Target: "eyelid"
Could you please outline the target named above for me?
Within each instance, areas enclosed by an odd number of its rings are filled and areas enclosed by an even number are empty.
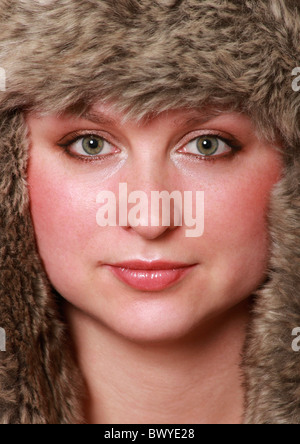
[[[195,130],[184,135],[172,150],[173,154],[179,153],[180,154],[189,155],[198,158],[202,158],[208,160],[217,160],[218,157],[227,157],[231,154],[234,154],[238,151],[242,150],[243,144],[233,135],[223,131],[215,130],[209,129],[211,130],[200,129],[202,130]],[[86,157],[89,161],[104,160],[104,158],[117,154],[117,152],[111,154],[107,154],[91,157],[89,160],[89,156],[73,155],[69,149],[70,146],[85,136],[95,136],[103,138],[107,142],[113,146],[116,150],[123,151],[120,147],[120,143],[109,133],[105,131],[93,129],[91,130],[79,130],[69,133],[57,142],[57,145],[64,149],[64,151],[73,157],[78,159],[85,160]],[[228,145],[233,151],[227,155],[206,156],[199,154],[200,155],[189,153],[180,153],[180,149],[184,149],[188,143],[190,143],[198,138],[205,136],[212,136],[218,138]]]
[[[118,144],[110,134],[104,131],[101,131],[93,129],[94,130],[84,130],[74,131],[68,134],[61,139],[57,142],[57,145],[65,148],[68,147],[85,136],[95,136],[100,137],[104,139],[109,143],[115,146],[119,145]]]
[[[185,135],[175,147],[175,152],[182,148],[184,148],[187,144],[200,137],[207,136],[213,136],[220,139],[225,143],[231,148],[236,151],[241,150],[242,148],[242,144],[237,138],[232,135],[228,133],[217,130],[195,130]]]
[[[104,162],[110,158],[118,154],[122,153],[122,149],[118,146],[119,144],[114,142],[114,138],[110,134],[106,132],[93,129],[94,130],[82,130],[74,131],[68,134],[61,139],[57,142],[57,146],[60,147],[65,155],[72,158],[76,161],[87,163]],[[87,136],[96,136],[101,138],[111,146],[114,152],[105,154],[101,154],[93,156],[77,154],[72,151],[72,146],[81,139]]]

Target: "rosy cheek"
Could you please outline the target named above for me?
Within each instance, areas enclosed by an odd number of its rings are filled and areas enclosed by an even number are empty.
[[[270,153],[270,157],[262,158],[260,165],[248,163],[247,170],[241,171],[225,179],[223,183],[220,181],[216,187],[209,187],[206,192],[205,229],[205,235],[210,238],[211,242],[215,245],[225,245],[233,250],[236,249],[241,252],[248,250],[254,254],[256,249],[257,254],[266,255],[268,238],[267,219],[271,191],[276,182],[280,179],[281,169],[281,163],[278,157]]]
[[[47,168],[41,168],[37,165],[33,161],[29,168],[28,177],[31,206],[31,211],[39,246],[42,254],[44,250],[50,253],[65,246],[69,251],[74,249],[74,252],[78,252],[78,247],[84,247],[85,240],[83,234],[91,232],[96,227],[96,192],[89,191],[85,184],[78,182],[69,180],[66,176],[58,174],[52,174]]]

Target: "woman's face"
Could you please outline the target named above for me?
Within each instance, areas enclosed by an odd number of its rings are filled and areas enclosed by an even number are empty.
[[[39,251],[52,284],[63,297],[82,312],[111,330],[133,340],[151,341],[176,339],[189,334],[205,321],[223,314],[249,297],[265,279],[269,243],[266,219],[271,189],[280,178],[281,160],[275,147],[259,140],[249,118],[236,113],[208,114],[203,110],[198,111],[176,110],[139,122],[122,120],[122,116],[108,106],[95,106],[82,118],[63,116],[28,116],[31,139],[31,146],[28,176],[32,215]],[[186,191],[192,192],[193,200],[192,217],[196,216],[196,191],[204,192],[204,231],[200,237],[188,237],[184,219],[182,227],[172,223],[173,205],[169,226],[164,226],[160,217],[154,225],[151,191],[180,192],[183,199]],[[112,191],[116,199],[116,215],[120,216],[119,203],[129,212],[135,208],[136,217],[143,225],[136,224],[133,217],[122,225],[101,227],[99,223],[100,191]],[[148,211],[137,212],[138,201],[126,204],[127,200],[119,196],[119,183],[126,184],[128,195],[134,191],[143,191],[149,203]]]

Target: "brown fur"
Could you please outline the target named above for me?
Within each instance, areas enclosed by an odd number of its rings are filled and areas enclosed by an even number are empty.
[[[291,349],[291,330],[300,325],[300,201],[299,193],[300,155],[300,93],[293,92],[291,72],[300,62],[300,14],[296,0],[91,0],[0,0],[0,66],[7,71],[7,91],[0,93],[0,325],[7,333],[7,353],[0,353],[0,423],[82,423],[81,405],[83,385],[71,353],[65,323],[60,314],[60,298],[55,295],[45,275],[36,249],[30,215],[26,184],[28,138],[24,117],[25,111],[60,112],[66,110],[79,113],[90,106],[96,99],[117,104],[118,109],[137,119],[177,107],[231,109],[248,114],[253,120],[260,135],[275,143],[281,140],[286,168],[285,178],[274,191],[269,219],[272,243],[268,283],[258,292],[244,355],[245,383],[247,394],[245,423],[300,423],[300,356]]]

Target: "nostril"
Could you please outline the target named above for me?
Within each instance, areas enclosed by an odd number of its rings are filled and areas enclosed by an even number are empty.
[[[149,240],[158,240],[164,237],[165,237],[176,229],[177,227],[170,228],[170,227],[155,227],[147,226],[149,227],[140,226],[134,227],[128,226],[130,227],[123,227],[123,229],[127,230],[129,234],[136,235],[144,239]]]

